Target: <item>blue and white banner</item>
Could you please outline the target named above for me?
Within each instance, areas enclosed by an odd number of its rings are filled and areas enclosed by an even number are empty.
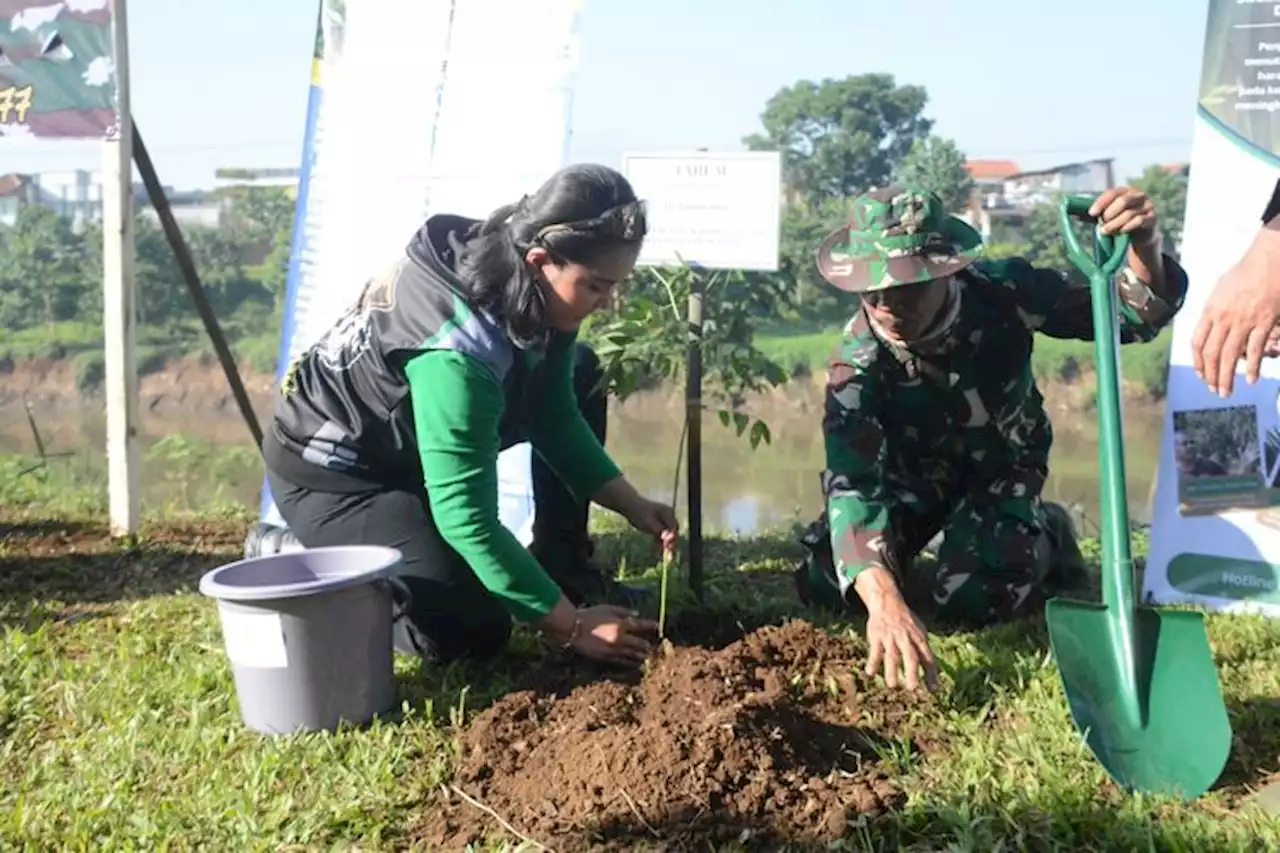
[[[532,191],[567,161],[577,46],[576,22],[581,0],[321,0],[277,376],[334,322],[370,276],[400,254],[426,217],[439,211],[479,217]],[[533,510],[529,445],[519,445],[500,456],[500,511],[503,523],[528,543]],[[263,521],[283,526],[265,483],[260,514]]]

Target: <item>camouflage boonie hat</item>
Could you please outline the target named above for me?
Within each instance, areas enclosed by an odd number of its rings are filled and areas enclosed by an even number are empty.
[[[839,289],[854,293],[869,292],[947,277],[973,263],[982,253],[982,236],[961,219],[946,214],[943,204],[937,195],[919,187],[897,185],[874,190],[855,198],[847,225],[829,234],[817,249],[817,265],[824,279]]]

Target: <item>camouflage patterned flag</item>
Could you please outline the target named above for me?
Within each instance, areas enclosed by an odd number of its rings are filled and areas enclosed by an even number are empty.
[[[112,0],[0,0],[0,136],[50,138],[106,138],[117,133],[116,76],[112,50]]]

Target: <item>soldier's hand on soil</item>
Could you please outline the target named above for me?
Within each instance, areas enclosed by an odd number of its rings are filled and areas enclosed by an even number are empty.
[[[579,610],[580,629],[572,643],[572,648],[580,654],[594,660],[620,664],[637,665],[642,663],[653,653],[653,645],[645,639],[645,635],[657,637],[658,623],[639,617],[634,611],[611,605],[600,605]]]
[[[886,684],[891,689],[898,688],[900,672],[904,677],[907,690],[918,690],[920,670],[924,672],[926,686],[932,691],[938,687],[938,668],[929,645],[925,628],[905,602],[887,570],[875,567],[865,571],[858,577],[857,590],[868,610],[866,633],[869,649],[865,674],[872,678],[882,666]]]

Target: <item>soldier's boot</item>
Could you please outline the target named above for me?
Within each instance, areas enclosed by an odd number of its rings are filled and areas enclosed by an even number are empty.
[[[793,579],[798,596],[804,605],[825,610],[838,611],[846,607],[833,573],[826,572],[818,559],[812,555],[805,558],[793,572]]]
[[[1028,551],[1010,565],[999,567],[985,564],[976,551],[958,549],[953,554],[940,554],[939,571],[934,581],[933,596],[939,620],[954,626],[969,629],[978,629],[1019,619],[1042,611],[1046,599],[1045,580],[1049,573],[1052,554],[1049,536],[1042,534],[1028,544]]]
[[[1042,505],[1044,513],[1044,528],[1051,554],[1049,571],[1045,579],[1046,593],[1049,597],[1062,593],[1081,592],[1090,588],[1093,579],[1088,566],[1079,548],[1075,526],[1069,511],[1058,503],[1045,501]]]
[[[639,611],[649,600],[650,594],[645,590],[623,584],[605,574],[594,561],[594,543],[588,538],[579,542],[565,537],[531,543],[529,550],[575,606],[593,606],[603,604],[611,604]]]
[[[1014,620],[1042,612],[1045,601],[1061,593],[1082,590],[1088,586],[1090,578],[1085,560],[1079,549],[1070,513],[1058,503],[1043,502],[1042,533],[1035,542],[1026,567],[1015,571],[993,571],[977,564],[976,560],[962,558],[940,571],[934,590],[934,600],[940,617],[950,622],[976,627]]]
[[[799,540],[808,553],[793,571],[793,580],[799,599],[807,606],[835,612],[850,610],[849,604],[841,595],[839,582],[836,574],[830,538],[830,530],[825,513],[805,528]]]

